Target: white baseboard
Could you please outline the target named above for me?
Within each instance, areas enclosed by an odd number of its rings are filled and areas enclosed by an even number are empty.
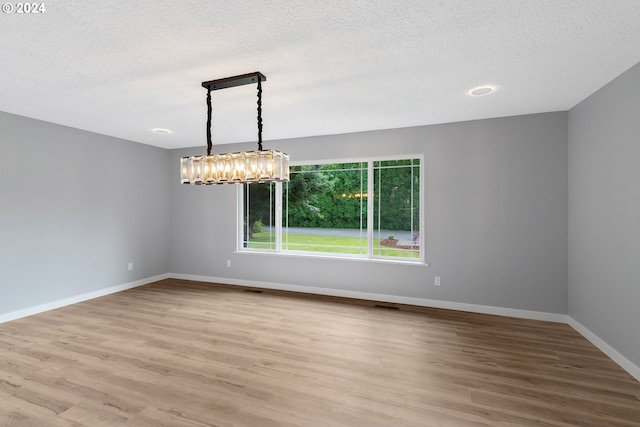
[[[580,323],[571,317],[568,317],[568,324],[604,353],[626,371],[640,382],[640,368],[621,354],[607,343]]]
[[[88,300],[100,297],[133,288],[157,281],[172,277],[168,274],[164,274],[155,276],[99,290],[58,300],[51,302],[23,309],[3,314],[0,315],[0,323],[2,323],[55,309]]]
[[[498,307],[418,298],[335,289],[303,286],[287,284],[231,279],[227,278],[181,274],[169,274],[170,278],[252,287],[331,296],[351,298],[428,307],[495,315],[561,323],[567,323],[568,315],[561,314],[524,310]]]

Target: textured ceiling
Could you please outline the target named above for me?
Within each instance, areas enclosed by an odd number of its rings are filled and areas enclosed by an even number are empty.
[[[122,1],[50,0],[43,14],[0,13],[0,110],[161,147],[173,148],[205,145],[206,91],[200,84],[204,81],[257,71],[264,73],[264,140],[430,124],[568,109],[640,61],[640,0],[446,0],[360,1],[354,0],[294,1],[290,0],[178,1],[154,0]],[[255,85],[214,92],[214,144],[255,141]],[[469,97],[467,91],[484,83],[498,86],[495,93],[482,97]],[[169,128],[174,133],[167,135],[154,134],[151,128]]]

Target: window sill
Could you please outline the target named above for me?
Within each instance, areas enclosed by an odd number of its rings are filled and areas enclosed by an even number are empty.
[[[325,259],[347,261],[388,264],[395,265],[402,265],[422,267],[429,267],[430,264],[420,260],[407,260],[384,258],[372,258],[364,257],[344,256],[328,254],[293,252],[279,252],[255,250],[248,249],[246,250],[235,250],[233,254],[263,255],[282,257],[302,258]]]

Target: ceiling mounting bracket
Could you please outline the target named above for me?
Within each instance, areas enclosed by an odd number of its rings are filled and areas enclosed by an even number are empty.
[[[208,81],[202,83],[202,87],[212,90],[216,90],[239,86],[254,83],[266,81],[266,77],[262,73],[258,72],[254,72],[241,75]]]

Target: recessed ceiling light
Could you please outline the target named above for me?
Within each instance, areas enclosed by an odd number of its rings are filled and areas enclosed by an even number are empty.
[[[154,128],[153,127],[152,132],[160,134],[171,134],[172,132],[171,130],[162,128]]]
[[[495,91],[495,87],[491,86],[482,86],[474,88],[467,93],[472,96],[481,96],[489,94]]]

